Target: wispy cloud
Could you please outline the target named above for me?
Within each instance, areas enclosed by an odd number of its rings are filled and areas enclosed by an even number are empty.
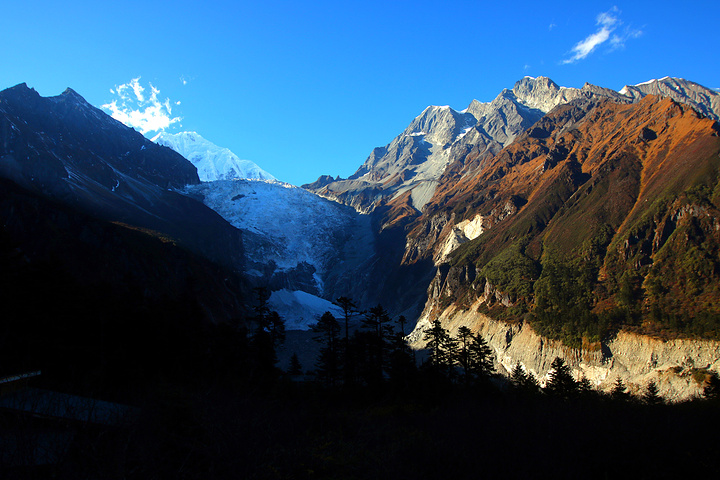
[[[116,86],[109,91],[116,97],[109,103],[102,105],[102,108],[109,112],[112,117],[128,126],[135,128],[144,135],[151,132],[163,131],[173,124],[181,121],[181,117],[172,117],[172,111],[173,105],[180,105],[179,101],[172,103],[169,98],[160,99],[160,90],[149,83],[150,96],[146,97],[146,89],[140,82],[140,76],[125,84]]]
[[[596,22],[597,30],[576,44],[571,51],[571,57],[562,61],[563,64],[570,64],[584,59],[594,51],[601,45],[610,41],[611,51],[625,46],[625,42],[629,39],[638,37],[642,35],[642,31],[626,27],[619,32],[617,28],[624,24],[619,17],[621,12],[615,5],[609,10],[597,15]]]

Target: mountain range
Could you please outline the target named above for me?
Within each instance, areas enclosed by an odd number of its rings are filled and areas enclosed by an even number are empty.
[[[41,278],[44,289],[68,293],[52,297],[68,311],[81,316],[71,293],[52,285],[70,285],[88,303],[135,304],[153,312],[177,301],[204,322],[245,326],[252,304],[251,287],[269,287],[279,310],[292,328],[305,329],[325,303],[346,295],[365,307],[382,303],[393,316],[402,314],[418,324],[408,340],[420,349],[424,330],[436,318],[454,333],[462,325],[488,334],[500,364],[509,369],[515,359],[542,378],[551,362],[533,342],[512,345],[528,331],[565,352],[576,372],[604,385],[617,373],[632,381],[657,377],[665,391],[692,392],[680,379],[699,368],[719,369],[720,356],[697,355],[705,364],[682,364],[674,377],[665,373],[678,365],[650,348],[650,366],[630,365],[609,347],[619,333],[666,340],[678,337],[695,339],[689,348],[719,350],[713,341],[720,338],[720,275],[719,97],[714,91],[685,80],[667,77],[615,91],[587,84],[580,89],[560,87],[546,77],[526,77],[486,104],[473,100],[465,111],[430,105],[387,145],[376,149],[348,180],[323,176],[303,189],[275,181],[267,172],[193,133],[162,134],[151,141],[107,116],[70,89],[58,97],[43,98],[23,84],[0,92],[0,176],[7,188],[3,188],[3,262],[18,275],[6,278],[9,303],[20,306],[33,294],[32,278]],[[39,319],[48,312],[42,308],[32,315]],[[116,329],[118,318],[106,319]]]
[[[720,94],[689,81],[667,77],[634,86],[626,86],[619,92],[588,84],[579,89],[560,87],[547,77],[524,77],[511,90],[505,89],[492,102],[484,103],[473,100],[465,111],[458,112],[449,107],[429,106],[411,124],[387,146],[375,148],[361,167],[347,179],[322,176],[315,182],[304,187],[321,195],[355,207],[358,211],[369,212],[382,203],[397,201],[409,194],[406,203],[420,212],[433,195],[443,174],[452,172],[468,157],[490,156],[496,154],[555,107],[574,101],[607,98],[619,103],[634,103],[649,94],[659,94],[694,107],[710,118],[717,120],[720,113]]]

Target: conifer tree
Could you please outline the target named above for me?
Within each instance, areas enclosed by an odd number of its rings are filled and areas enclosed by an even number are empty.
[[[400,332],[393,334],[391,348],[389,356],[390,358],[388,371],[391,382],[396,386],[410,386],[417,371],[414,354],[406,341],[404,335]]]
[[[651,405],[657,405],[663,403],[663,398],[659,394],[659,390],[656,382],[651,380],[646,386],[646,390],[643,396],[643,400],[646,404]]]
[[[290,365],[288,370],[288,374],[293,376],[297,376],[302,374],[302,366],[299,360],[297,353],[293,353],[290,360]]]
[[[366,374],[373,378],[366,379],[377,383],[382,380],[388,359],[388,352],[390,348],[390,339],[393,335],[395,329],[390,325],[391,319],[389,315],[381,305],[377,305],[369,310],[366,314],[362,322],[369,334],[367,337],[360,337],[368,339],[365,347],[367,358],[366,364],[368,368]]]
[[[621,378],[617,376],[610,394],[612,399],[618,401],[628,401],[630,398],[630,394],[628,393],[625,385]]]
[[[313,338],[322,345],[316,365],[316,376],[327,385],[334,385],[337,383],[339,371],[339,343],[338,338],[340,331],[340,326],[334,316],[329,312],[325,312],[320,318],[317,323],[312,326],[312,331],[319,334]]]
[[[519,362],[517,362],[511,372],[510,379],[514,390],[521,393],[537,393],[539,389],[539,385],[534,375],[530,371],[525,371]]]
[[[705,384],[703,390],[703,397],[709,400],[720,400],[720,378],[716,372],[711,372],[707,379],[706,377]]]
[[[486,378],[493,373],[494,369],[492,358],[492,350],[487,344],[483,338],[478,334],[473,335],[470,329],[466,326],[461,326],[458,331],[457,349],[455,360],[463,370],[463,378],[466,385],[469,385],[473,380],[477,381]]]
[[[471,374],[470,361],[470,352],[469,345],[472,334],[471,330],[466,326],[461,326],[458,331],[458,346],[456,358],[456,361],[463,370],[463,380],[467,386],[470,382]]]
[[[400,333],[404,338],[405,336],[405,325],[407,324],[407,320],[404,315],[400,315],[398,318],[398,323],[400,326]]]
[[[345,328],[344,332],[345,342],[345,347],[349,342],[349,322],[352,317],[361,313],[357,310],[357,306],[351,299],[347,297],[342,296],[336,299],[336,304],[343,310],[344,324]]]
[[[586,397],[590,396],[593,392],[592,385],[590,381],[587,377],[583,376],[577,383],[577,388],[578,392],[581,396]]]
[[[256,375],[260,378],[271,376],[277,373],[275,366],[277,359],[276,348],[285,338],[285,330],[284,321],[277,312],[270,310],[268,301],[270,297],[269,291],[264,287],[258,287],[254,289],[256,294],[256,303],[254,307],[255,314],[252,318],[256,326],[250,343],[257,369]]]
[[[426,347],[429,351],[430,361],[434,367],[446,375],[451,376],[451,372],[456,356],[456,343],[450,336],[447,330],[443,328],[440,320],[436,319],[432,324],[431,328],[425,331],[424,338],[426,341]]]
[[[342,296],[337,298],[335,303],[343,310],[344,328],[344,341],[342,347],[342,366],[344,382],[348,385],[354,382],[356,373],[357,356],[350,341],[349,330],[349,325],[351,318],[361,314],[356,305],[349,297]]]
[[[525,379],[526,374],[521,365],[518,361],[514,366],[510,373],[510,379],[512,383],[516,386],[521,386]]]
[[[470,365],[471,373],[477,378],[486,378],[494,373],[493,355],[493,351],[484,339],[479,333],[477,333],[471,336],[471,340],[469,345],[470,353]]]
[[[545,391],[550,394],[565,397],[572,396],[577,390],[577,385],[571,374],[570,367],[566,364],[564,360],[556,356],[552,363],[548,381],[545,388]]]

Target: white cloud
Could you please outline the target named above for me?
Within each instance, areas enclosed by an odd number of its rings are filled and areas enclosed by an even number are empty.
[[[638,30],[632,29],[628,27],[624,29],[624,30],[620,35],[614,34],[610,40],[611,44],[611,51],[614,50],[625,47],[625,42],[629,39],[639,38],[642,34],[642,30]]]
[[[601,13],[597,16],[596,23],[597,25],[601,25],[608,28],[614,25],[619,22],[618,18],[614,15],[620,13],[619,9],[615,5],[607,12]]]
[[[151,132],[163,131],[173,124],[181,121],[181,117],[173,117],[170,98],[159,100],[160,90],[149,83],[150,97],[146,99],[145,93],[146,89],[140,83],[140,76],[125,84],[116,86],[109,91],[117,97],[110,102],[101,106],[115,119],[130,127],[137,129],[144,135]],[[180,105],[179,101],[174,105]]]
[[[628,27],[624,29],[621,33],[614,33],[623,22],[619,19],[620,10],[615,6],[606,12],[600,13],[596,18],[597,31],[589,35],[574,46],[571,51],[572,56],[562,61],[563,64],[569,64],[584,59],[594,51],[601,45],[610,40],[611,51],[620,48],[624,47],[626,40],[632,38],[636,38],[642,35],[642,31],[632,29]]]

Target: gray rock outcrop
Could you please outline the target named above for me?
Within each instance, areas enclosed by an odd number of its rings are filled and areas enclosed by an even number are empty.
[[[477,308],[485,297],[481,298],[465,310],[453,304],[440,312],[437,317],[453,336],[457,336],[458,329],[463,326],[480,333],[495,352],[495,364],[498,371],[508,374],[517,363],[534,375],[542,386],[546,382],[552,361],[557,357],[563,358],[571,368],[575,379],[587,378],[594,387],[602,391],[610,391],[616,379],[620,378],[632,394],[641,396],[650,380],[658,385],[660,395],[670,401],[681,401],[702,395],[704,377],[710,372],[720,372],[720,341],[678,339],[666,341],[622,331],[613,338],[592,349],[575,349],[538,335],[527,323],[509,324],[478,313]],[[427,307],[416,328],[408,337],[414,349],[423,348],[422,331],[430,326],[430,309]]]
[[[629,98],[634,102],[638,101],[648,95],[656,95],[670,98],[678,102],[684,103],[689,105],[702,114],[707,117],[716,120],[720,120],[720,94],[701,85],[681,78],[665,77],[661,79],[656,79],[633,86],[625,86],[619,93]]]

